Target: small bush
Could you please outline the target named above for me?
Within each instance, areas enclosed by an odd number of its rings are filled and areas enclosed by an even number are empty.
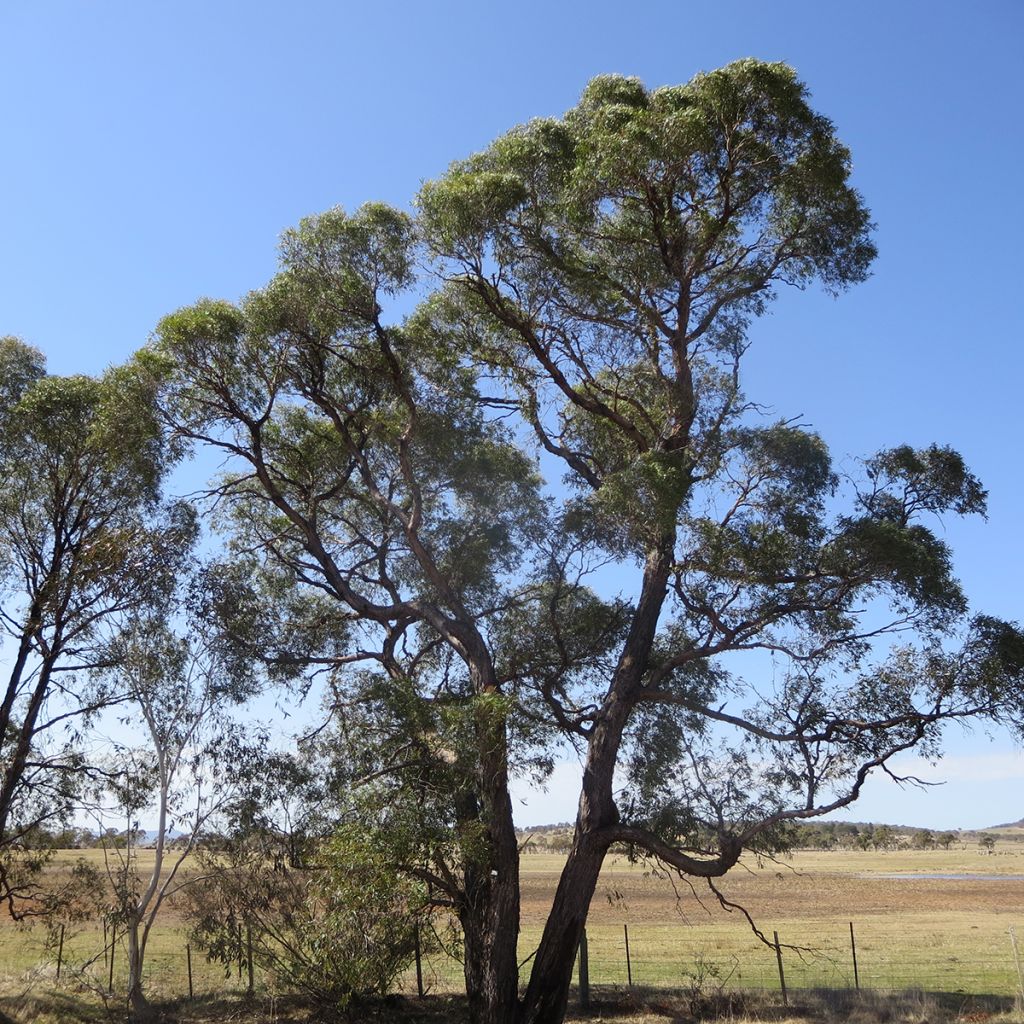
[[[282,986],[302,991],[320,1008],[344,1009],[354,997],[387,994],[397,976],[413,961],[417,922],[425,901],[417,885],[402,877],[364,836],[354,830],[342,830],[316,852],[308,868],[286,868],[260,851],[242,844],[207,859],[208,876],[189,888],[186,906],[192,940],[213,960],[223,963],[227,971],[246,956],[250,934],[254,965]]]

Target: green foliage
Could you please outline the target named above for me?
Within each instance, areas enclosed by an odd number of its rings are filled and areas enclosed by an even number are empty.
[[[45,374],[45,360],[42,353],[11,336],[0,338],[0,430],[6,429],[6,423],[11,411],[29,386]]]
[[[412,283],[412,248],[415,238],[413,222],[409,216],[381,203],[367,203],[350,216],[339,208],[302,220],[299,227],[284,234],[280,247],[283,268],[299,282],[315,288],[322,287],[325,278],[330,281],[330,305],[339,312],[349,310],[356,322],[372,321],[378,315],[377,295],[392,295]]]
[[[726,873],[744,848],[781,851],[797,840],[793,823],[848,806],[872,773],[909,748],[937,757],[943,723],[978,718],[1024,722],[1018,683],[1024,646],[1017,626],[982,617],[971,620],[936,518],[984,513],[985,491],[952,449],[894,447],[862,463],[861,479],[840,480],[823,439],[795,421],[767,421],[740,386],[749,329],[782,286],[841,289],[866,279],[874,253],[869,212],[850,180],[850,155],[790,67],[745,59],[677,86],[649,90],[633,78],[598,77],[566,115],[522,124],[422,188],[414,219],[379,204],[312,217],[284,236],[278,276],[236,306],[205,301],[165,318],[145,359],[179,438],[216,447],[228,462],[213,490],[231,549],[200,600],[239,674],[251,663],[282,676],[325,677],[336,718],[338,779],[349,811],[406,875],[429,880],[432,897],[462,918],[470,993],[516,992],[517,858],[508,776],[545,780],[559,750],[573,744],[585,761],[576,843],[535,970],[530,992],[562,991],[603,850],[620,841],[700,876]],[[414,289],[423,300],[409,316],[396,316],[395,296]],[[483,983],[489,956],[505,957],[501,980]],[[561,488],[540,476],[563,472]]]
[[[912,840],[912,845],[917,849],[926,850],[933,849],[938,844],[938,840],[934,833],[928,829],[923,829],[914,833]]]
[[[319,848],[308,870],[277,867],[260,853],[239,845],[210,857],[203,879],[188,889],[186,913],[192,939],[211,959],[223,963],[227,972],[246,955],[251,934],[254,963],[282,984],[301,990],[324,1010],[340,1010],[361,996],[387,994],[399,973],[412,961],[416,929],[423,919],[424,894],[420,887],[399,875],[388,853],[357,828],[345,826]],[[428,929],[423,927],[423,949],[432,948]]]
[[[0,620],[12,647],[0,710],[0,894],[17,899],[9,905],[16,914],[48,909],[46,898],[31,885],[33,859],[25,840],[33,826],[59,821],[68,814],[92,768],[80,745],[82,727],[105,707],[121,699],[101,670],[113,664],[126,617],[144,607],[165,609],[197,532],[195,509],[184,503],[160,505],[160,483],[180,451],[166,441],[156,402],[157,387],[146,355],[134,365],[111,369],[100,377],[46,375],[40,353],[12,339],[0,340],[0,471],[5,481],[0,500]]]

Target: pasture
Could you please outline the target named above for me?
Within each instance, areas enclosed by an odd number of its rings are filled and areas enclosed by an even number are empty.
[[[865,990],[938,992],[964,998],[984,995],[1011,998],[1019,984],[1008,929],[1013,925],[1024,940],[1024,845],[1005,838],[991,855],[969,844],[946,851],[836,852],[800,851],[781,861],[746,860],[719,884],[720,893],[734,908],[723,906],[709,888],[696,887],[621,857],[608,858],[587,924],[591,983],[600,991],[642,992],[678,990],[701,997],[741,990],[779,992],[776,950],[759,940],[739,907],[744,908],[769,941],[777,931],[790,995],[815,989],[853,991],[855,984],[850,928],[853,921],[860,987]],[[0,983],[10,999],[54,986],[57,950],[44,928],[17,926],[5,919],[0,924]],[[147,973],[152,995],[180,1001],[183,1015],[189,1013],[185,925],[174,903],[167,906],[151,940]],[[100,922],[84,922],[65,929],[62,989],[66,997],[85,984],[84,1004],[100,1005],[110,971]],[[562,855],[526,852],[522,857],[523,925],[520,943],[521,959],[527,962],[538,940],[563,860]],[[207,963],[200,951],[192,949],[193,990],[198,1000],[238,999],[246,987],[245,971]],[[434,997],[459,992],[461,967],[456,959],[440,954],[424,962],[424,985]],[[273,978],[256,976],[256,991],[263,999],[286,999]],[[93,850],[63,854],[50,870],[65,870],[77,855],[98,862],[103,854]],[[118,942],[114,955],[114,988],[123,981],[124,953]],[[413,971],[405,977],[406,992],[416,991]],[[46,1016],[21,1016],[11,1020],[47,1020]],[[65,1012],[56,1019],[75,1020]]]

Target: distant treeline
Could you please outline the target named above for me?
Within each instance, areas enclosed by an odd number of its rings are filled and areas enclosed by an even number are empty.
[[[1009,843],[1024,841],[1024,835],[1009,835],[973,830],[940,830],[874,823],[822,822],[793,824],[788,829],[788,848],[795,850],[853,850],[946,849],[978,845],[991,851],[998,842]],[[41,828],[33,829],[29,846],[36,849],[70,849],[111,848],[146,845],[148,833],[143,829],[119,830],[110,827],[101,833],[85,828],[70,827],[52,831]],[[524,853],[567,853],[571,847],[573,826],[565,822],[519,830],[520,846]],[[214,833],[199,838],[197,846],[217,849],[227,841]]]
[[[997,835],[988,832],[968,830],[939,830],[871,823],[822,822],[794,824],[788,828],[789,849],[832,850],[851,850],[948,849],[970,845],[978,845],[990,851],[1000,842],[1015,842],[1024,837]],[[571,847],[573,830],[567,822],[520,830],[520,844],[525,853],[567,853]]]
[[[25,845],[27,849],[42,850],[80,850],[98,848],[120,848],[145,846],[151,834],[140,828],[119,830],[115,828],[108,828],[102,831],[97,831],[82,827],[70,827],[52,830],[36,826],[25,837]],[[173,836],[169,842],[172,847],[175,842]]]

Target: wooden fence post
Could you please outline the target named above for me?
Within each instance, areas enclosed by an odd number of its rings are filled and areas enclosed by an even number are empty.
[[[417,921],[414,927],[414,950],[416,979],[418,998],[423,999],[424,995],[423,979],[422,974],[421,949],[419,925]]]
[[[627,973],[627,983],[631,989],[633,982],[632,983],[631,961],[628,928],[628,924],[624,923],[624,929],[625,949]]]
[[[774,942],[777,959],[782,996],[784,1006],[788,1006],[788,998],[784,974],[783,963],[779,939],[778,932],[774,930]]]
[[[61,974],[63,950],[65,934],[65,925],[61,923],[56,971],[56,978],[59,982]]]
[[[246,927],[246,936],[248,980],[247,991],[248,995],[252,996],[254,992],[254,968],[253,957],[252,934],[251,924],[247,922]]]
[[[1024,1010],[1024,971],[1022,971],[1022,967],[1015,930],[1014,926],[1010,925],[1009,930],[1014,956],[1015,964],[1018,976],[1019,990],[1017,997],[1021,1009]]]
[[[852,921],[849,924],[852,955],[855,985],[855,988],[859,991],[860,987],[859,982],[859,977],[856,946],[854,934],[854,925]]]
[[[579,948],[579,1000],[581,1009],[589,1011],[590,1003],[589,974],[588,944],[586,931],[584,927],[581,937]]]

